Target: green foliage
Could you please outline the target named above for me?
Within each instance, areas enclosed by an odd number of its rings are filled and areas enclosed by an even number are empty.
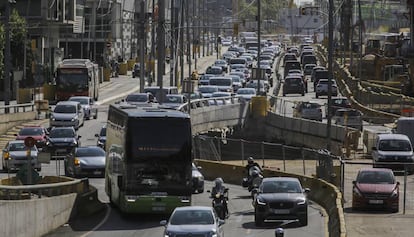
[[[24,18],[18,14],[17,10],[13,9],[10,16],[10,44],[12,68],[15,69],[19,68],[22,69],[24,60],[24,54],[25,44],[27,32],[27,24]],[[3,23],[4,22],[0,22],[0,78],[2,78],[4,74],[4,61],[5,39],[5,27]]]
[[[282,6],[282,2],[281,1],[269,0],[261,0],[261,20],[275,20],[278,18],[279,10],[280,12]],[[239,16],[240,20],[252,21],[256,19],[257,13],[257,4],[256,2],[252,4],[250,3],[251,1],[246,2],[246,0],[242,0],[244,1],[239,1]]]

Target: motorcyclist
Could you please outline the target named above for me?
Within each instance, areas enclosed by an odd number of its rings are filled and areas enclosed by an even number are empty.
[[[251,157],[248,157],[247,162],[249,163],[245,166],[248,176],[252,175],[250,173],[250,169],[253,167],[257,167],[260,172],[262,172],[262,170],[260,166],[257,162],[254,161],[253,157],[249,156]]]
[[[224,186],[224,182],[222,178],[221,177],[217,177],[219,178],[216,178],[214,182],[215,182],[215,187],[214,185],[211,191],[211,197],[213,198],[217,195],[215,194],[221,193],[225,199],[223,205],[226,215],[227,216],[229,212],[228,211],[228,205],[227,207],[228,197],[224,194],[226,193],[228,189]]]

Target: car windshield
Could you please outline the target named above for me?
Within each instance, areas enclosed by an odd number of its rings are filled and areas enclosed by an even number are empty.
[[[239,89],[237,92],[237,94],[255,94],[256,92],[253,88],[252,90],[246,89]]]
[[[76,113],[76,106],[72,105],[57,105],[54,110],[55,113]]]
[[[27,148],[24,143],[12,143],[11,145],[10,143],[9,150],[10,151],[26,151],[27,149]],[[35,147],[32,147],[31,150],[34,151],[35,149]]]
[[[100,148],[78,148],[76,151],[75,156],[78,157],[90,157],[105,156],[105,151]]]
[[[69,101],[74,101],[78,102],[83,105],[88,105],[89,102],[87,101],[89,101],[88,98],[85,98],[78,97],[74,98],[70,98]]]
[[[106,136],[106,127],[102,127],[101,131],[100,129],[100,134],[98,135],[102,136]]]
[[[147,102],[148,100],[148,95],[146,94],[131,94],[127,96],[125,100],[128,102]]]
[[[170,222],[171,225],[209,225],[214,224],[214,218],[211,211],[207,210],[176,210],[171,217]]]
[[[394,139],[390,139],[388,140],[381,140],[379,144],[379,150],[384,151],[410,151],[412,150],[410,142],[407,140],[400,140]]]
[[[166,103],[183,103],[183,101],[182,97],[178,96],[167,96],[165,101],[163,102]]]
[[[357,181],[358,183],[367,184],[394,184],[394,179],[392,174],[390,173],[392,172],[388,172],[368,171],[362,171],[358,176]]]
[[[43,129],[41,128],[22,128],[19,133],[19,135],[23,136],[38,135],[42,135],[43,133]]]
[[[54,138],[69,137],[74,137],[75,135],[74,131],[70,129],[52,129],[50,133],[50,137]]]
[[[218,87],[199,87],[199,88],[198,90],[202,93],[211,93],[216,92],[218,91]]]
[[[288,181],[271,181],[267,182],[264,182],[262,188],[262,192],[265,193],[301,193],[302,191],[300,186],[298,182]]]

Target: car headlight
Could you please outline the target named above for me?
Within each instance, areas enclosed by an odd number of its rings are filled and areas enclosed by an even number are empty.
[[[396,198],[400,195],[399,194],[397,189],[394,189],[391,194],[390,197],[392,198]]]
[[[76,166],[80,166],[80,160],[77,158],[75,158],[74,161],[74,165]]]
[[[75,139],[73,142],[72,140],[72,145],[77,145],[78,143]]]
[[[297,201],[297,205],[302,205],[306,204],[306,199],[298,199]]]
[[[383,159],[385,159],[385,156],[380,154],[378,154],[377,158],[378,156],[378,160]]]
[[[55,118],[53,114],[50,115],[50,120],[55,121]]]
[[[353,193],[357,196],[362,197],[363,196],[361,192],[360,192],[358,188],[354,187],[353,189]]]
[[[257,198],[256,201],[258,205],[267,205],[265,204],[267,203],[259,198]]]
[[[78,116],[74,116],[71,120],[72,122],[78,120]]]

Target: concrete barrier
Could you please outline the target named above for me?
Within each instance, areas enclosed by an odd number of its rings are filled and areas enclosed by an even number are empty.
[[[45,197],[40,199],[20,200],[0,200],[0,207],[0,229],[1,236],[26,237],[35,237],[42,236],[51,231],[68,222],[76,197],[77,193],[74,193],[65,195],[52,197]]]
[[[5,134],[7,131],[15,126],[19,125],[25,121],[35,120],[36,116],[36,112],[34,111],[30,111],[28,112],[24,112],[5,114],[0,114],[0,134]]]
[[[345,237],[346,233],[345,222],[342,204],[342,196],[338,188],[331,184],[323,180],[312,177],[286,173],[279,171],[264,169],[264,177],[282,176],[295,177],[299,179],[304,187],[312,189],[308,197],[323,207],[328,215],[328,223],[326,236],[335,237]],[[203,160],[196,160],[197,165],[200,165],[203,169],[203,174],[207,180],[212,180],[218,177],[222,177],[225,183],[229,183],[237,185],[241,185],[242,178],[245,177],[245,167],[236,165],[226,164],[218,162]]]

